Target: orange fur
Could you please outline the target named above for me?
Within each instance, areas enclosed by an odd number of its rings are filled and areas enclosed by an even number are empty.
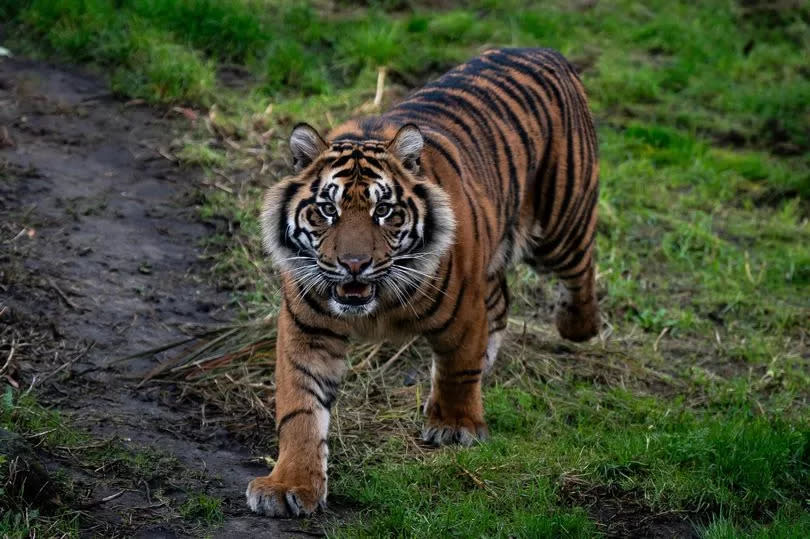
[[[426,425],[422,438],[431,443],[472,443],[488,436],[483,412],[481,377],[493,362],[506,324],[509,301],[505,273],[511,263],[524,258],[540,271],[553,271],[563,284],[555,321],[562,337],[584,341],[597,333],[599,320],[595,291],[593,249],[598,189],[597,142],[582,85],[570,65],[556,52],[541,49],[493,50],[457,68],[418,91],[384,115],[347,122],[323,138],[310,126],[298,125],[290,138],[297,173],[267,191],[262,219],[266,247],[282,271],[284,297],[279,318],[276,381],[280,457],[270,476],[252,481],[246,494],[252,510],[275,516],[308,514],[325,502],[327,489],[326,461],[329,412],[345,367],[343,357],[349,339],[405,339],[416,334],[426,337],[436,354],[431,371],[432,390],[425,405]]]

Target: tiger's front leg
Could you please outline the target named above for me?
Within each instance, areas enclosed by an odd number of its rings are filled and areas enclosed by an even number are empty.
[[[326,505],[328,448],[327,439],[331,406],[337,395],[339,382],[345,370],[344,356],[346,344],[344,339],[328,330],[311,327],[296,319],[286,305],[282,305],[278,321],[276,372],[276,426],[279,442],[279,457],[270,475],[254,479],[248,486],[246,493],[248,506],[255,512],[275,517],[301,516],[309,514]]]
[[[487,340],[487,327],[485,311],[481,309],[471,309],[475,315],[471,318],[457,320],[442,334],[431,338],[435,355],[431,371],[432,377],[431,394],[425,404],[426,423],[422,436],[425,442],[435,445],[442,445],[456,443],[467,446],[488,437],[488,429],[485,421],[482,397],[482,377],[485,366],[485,356]]]

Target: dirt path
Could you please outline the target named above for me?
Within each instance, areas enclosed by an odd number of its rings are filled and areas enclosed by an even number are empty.
[[[194,471],[195,480],[209,494],[224,499],[225,524],[214,532],[215,536],[277,537],[297,524],[253,517],[243,503],[243,493],[248,480],[267,469],[251,461],[251,451],[215,425],[201,425],[199,408],[178,401],[170,386],[136,387],[139,375],[155,365],[155,358],[113,364],[111,360],[180,339],[190,327],[228,321],[227,296],[206,284],[198,246],[208,229],[195,219],[190,192],[195,182],[194,171],[182,170],[159,151],[185,127],[144,106],[128,106],[109,95],[104,84],[94,76],[37,62],[0,58],[0,275],[0,300],[7,308],[0,324],[17,324],[20,331],[47,330],[51,333],[39,356],[16,366],[20,384],[32,384],[45,404],[55,404],[75,424],[101,439],[117,436],[134,449],[148,447],[177,457],[187,472],[169,471],[158,488],[168,491],[185,478],[172,475]],[[146,484],[87,512],[106,532],[147,537],[174,537],[189,533],[177,514],[156,507]],[[111,495],[125,478],[101,471],[100,477],[81,477],[90,499]]]

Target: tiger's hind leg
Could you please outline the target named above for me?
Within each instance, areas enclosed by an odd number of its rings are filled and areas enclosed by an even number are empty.
[[[559,298],[555,308],[555,324],[561,336],[566,339],[577,342],[585,341],[598,334],[600,321],[597,298],[595,292],[595,273],[592,261],[589,261],[585,268],[573,274],[558,275],[561,281]]]
[[[590,246],[587,248],[581,261],[573,271],[556,269],[552,271],[560,280],[558,297],[554,310],[555,324],[559,333],[563,338],[577,342],[585,341],[596,335],[599,329],[600,319],[595,291],[595,275],[593,259]],[[525,261],[533,266],[536,272],[541,275],[550,273],[548,263],[536,251],[532,257],[527,257]]]
[[[546,244],[539,243],[532,254],[526,261],[532,264],[538,274],[554,273],[560,281],[558,298],[554,310],[555,324],[562,338],[577,342],[585,341],[598,334],[600,321],[595,282],[595,265],[593,249],[593,236],[595,232],[595,212],[591,212],[589,220],[579,225],[580,233],[575,235],[579,241],[579,247],[571,247],[552,249]]]
[[[488,279],[488,295],[485,302],[487,311],[488,333],[488,340],[485,354],[484,373],[489,372],[493,367],[503,340],[508,322],[509,302],[509,293],[505,275],[501,272]]]

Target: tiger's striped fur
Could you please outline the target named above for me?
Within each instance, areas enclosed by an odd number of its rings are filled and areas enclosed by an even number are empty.
[[[426,426],[422,436],[428,443],[469,443],[487,436],[481,393],[481,376],[493,363],[507,323],[509,296],[505,274],[510,264],[523,258],[540,271],[552,271],[561,279],[562,297],[556,307],[556,324],[562,336],[579,342],[596,334],[598,327],[593,251],[598,190],[597,140],[582,85],[570,64],[558,52],[542,49],[503,49],[490,51],[460,66],[417,91],[383,115],[346,122],[323,138],[311,127],[299,124],[290,138],[297,173],[267,191],[262,219],[265,245],[282,272],[284,298],[278,320],[276,417],[281,455],[271,475],[253,480],[246,491],[251,509],[274,516],[308,514],[326,501],[326,467],[329,414],[345,367],[343,358],[349,339],[405,339],[414,335],[426,336],[434,351],[431,393],[425,405]]]

